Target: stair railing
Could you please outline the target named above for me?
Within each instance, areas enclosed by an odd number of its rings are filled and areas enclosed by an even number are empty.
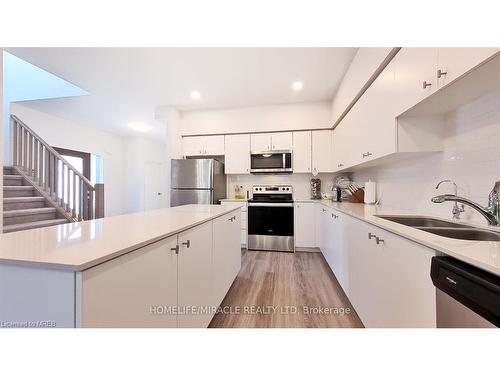
[[[41,189],[41,193],[46,196],[67,214],[66,216],[74,221],[90,220],[104,217],[104,184],[98,184],[94,185],[39,136],[15,115],[11,115],[12,162],[14,167],[18,168],[22,173]]]

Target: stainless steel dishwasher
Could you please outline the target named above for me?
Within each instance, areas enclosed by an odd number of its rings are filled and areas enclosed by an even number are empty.
[[[500,277],[450,257],[444,256],[437,256],[432,259],[431,270],[431,276],[436,289],[436,300],[437,326],[443,328],[492,328],[500,326]]]

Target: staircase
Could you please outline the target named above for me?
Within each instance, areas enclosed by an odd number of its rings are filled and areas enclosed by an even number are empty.
[[[30,182],[23,177],[16,174],[12,167],[3,167],[3,232],[5,233],[54,225],[62,224],[70,221],[57,212],[56,208],[51,206],[49,202],[42,196],[38,195],[36,190]]]
[[[3,229],[4,233],[36,228],[72,222],[96,219],[104,217],[104,184],[93,184],[60,155],[37,134],[16,116],[11,115],[11,158],[13,166],[3,166]]]

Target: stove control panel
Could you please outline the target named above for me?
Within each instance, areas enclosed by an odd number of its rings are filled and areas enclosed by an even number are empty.
[[[256,185],[258,186],[253,186],[252,190],[254,194],[292,194],[293,192],[293,187],[290,185]]]

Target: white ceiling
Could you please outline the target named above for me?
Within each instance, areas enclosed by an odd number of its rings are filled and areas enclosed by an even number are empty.
[[[164,125],[154,120],[155,108],[170,105],[184,111],[253,106],[300,102],[331,100],[355,53],[357,48],[7,48],[9,52],[74,84],[89,92],[89,96],[45,100],[27,103],[32,107],[82,124],[94,126],[123,135],[138,134],[126,127],[127,122],[140,121],[152,125],[155,130],[148,135],[153,137],[164,136]],[[304,88],[298,93],[289,88],[295,79],[304,82]],[[201,99],[194,101],[189,95],[192,90],[198,90],[202,95]]]

